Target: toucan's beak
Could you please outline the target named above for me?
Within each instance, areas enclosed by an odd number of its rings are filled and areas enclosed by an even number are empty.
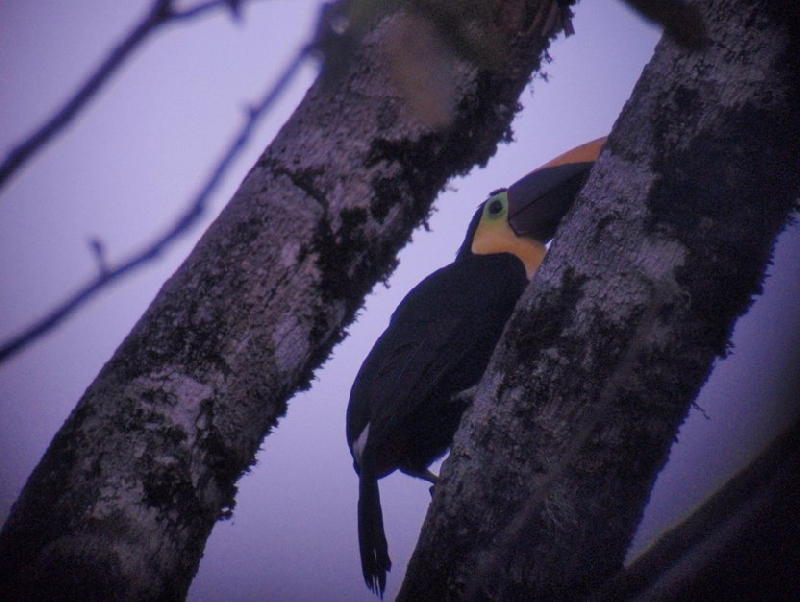
[[[559,223],[570,208],[587,178],[593,162],[567,164],[534,171],[512,185],[507,192],[509,203],[509,224],[517,236],[524,236],[545,242],[549,241],[554,235]]]
[[[508,222],[517,236],[523,236],[546,242],[552,239],[561,220],[571,207],[580,190],[584,185],[606,139],[602,138],[571,150],[542,167],[530,173],[510,186],[507,192],[509,204]]]

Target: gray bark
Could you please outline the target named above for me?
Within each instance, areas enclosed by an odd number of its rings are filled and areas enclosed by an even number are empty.
[[[582,194],[557,235],[546,261],[520,302],[454,439],[398,600],[540,600],[582,598],[620,568],[656,476],[666,460],[677,430],[717,356],[723,355],[736,318],[745,312],[760,288],[776,236],[786,224],[800,191],[800,23],[796,3],[762,0],[719,0],[697,4],[706,20],[710,44],[692,52],[663,39],[644,72]]]
[[[263,438],[286,410],[288,397],[308,384],[313,370],[326,358],[372,286],[391,272],[397,251],[428,212],[433,198],[451,176],[486,162],[508,133],[518,99],[550,38],[563,27],[564,9],[553,2],[498,0],[494,5],[498,29],[508,42],[500,71],[489,72],[455,61],[451,67],[457,109],[451,127],[432,132],[414,117],[390,88],[380,44],[387,22],[370,36],[346,79],[334,88],[316,84],[247,176],[233,198],[85,393],[28,481],[0,535],[0,589],[6,599],[134,600],[183,598],[196,571],[209,530],[233,507],[237,479],[249,467]]]

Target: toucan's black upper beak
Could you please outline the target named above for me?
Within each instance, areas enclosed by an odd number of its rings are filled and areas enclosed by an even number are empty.
[[[570,208],[587,179],[594,161],[567,163],[551,167],[544,167],[530,173],[510,186],[507,192],[509,204],[508,222],[517,236],[524,236],[545,242],[552,239],[561,220]]]

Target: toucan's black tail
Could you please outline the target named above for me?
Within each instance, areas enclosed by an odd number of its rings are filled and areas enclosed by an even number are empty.
[[[362,471],[359,482],[358,523],[358,529],[360,552],[363,576],[367,585],[374,593],[382,598],[386,583],[386,573],[391,569],[391,561],[388,554],[388,547],[384,531],[377,478]]]

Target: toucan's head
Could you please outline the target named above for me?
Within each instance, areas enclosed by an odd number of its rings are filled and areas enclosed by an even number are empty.
[[[606,139],[602,138],[571,150],[530,173],[506,189],[495,191],[478,209],[470,225],[464,243],[459,251],[458,259],[470,254],[512,253],[524,262],[529,280],[541,263],[546,251],[545,245],[554,235],[561,220],[570,208],[583,185]]]

